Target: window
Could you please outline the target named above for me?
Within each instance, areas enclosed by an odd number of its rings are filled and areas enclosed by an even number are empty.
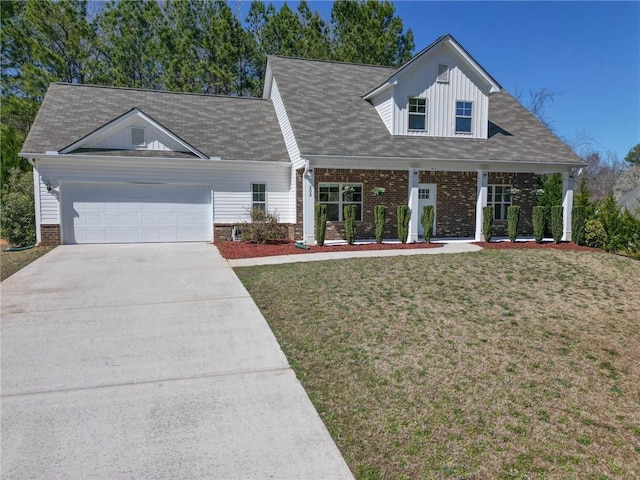
[[[426,99],[424,98],[412,97],[414,98],[409,98],[408,113],[409,111],[409,130],[417,130],[426,131]]]
[[[252,184],[252,208],[257,208],[262,210],[266,210],[266,184]]]
[[[456,110],[455,131],[463,133],[471,133],[472,107],[472,102],[458,101],[456,104]]]
[[[430,199],[430,189],[428,188],[419,188],[418,193],[418,198],[421,199]]]
[[[511,204],[511,198],[509,193],[511,189],[511,185],[488,185],[488,191],[487,206],[493,206],[494,216],[494,220],[507,220],[507,209]]]
[[[145,132],[144,128],[138,127],[131,127],[131,145],[138,147],[145,147]]]
[[[362,184],[322,183],[319,186],[318,199],[319,203],[327,206],[327,220],[340,222],[344,221],[344,207],[351,205],[356,205],[357,209],[356,216],[356,221],[362,221],[362,213],[363,207]]]
[[[448,83],[449,79],[449,69],[448,65],[440,64],[438,66],[438,71],[437,82],[440,83]]]

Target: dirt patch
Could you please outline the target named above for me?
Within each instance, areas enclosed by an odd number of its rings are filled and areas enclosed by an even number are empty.
[[[285,242],[266,244],[256,244],[248,242],[235,242],[224,241],[215,244],[218,248],[224,258],[230,259],[254,258],[258,257],[314,253],[352,251],[364,251],[412,249],[439,248],[444,244],[437,244],[415,243],[411,244],[391,243],[384,243],[380,244],[374,243],[350,245],[344,244],[336,245],[314,246],[304,249],[296,247],[294,242]]]
[[[602,250],[596,249],[590,247],[577,245],[575,242],[561,242],[557,244],[553,242],[543,242],[539,244],[534,241],[516,242],[515,243],[503,241],[504,242],[474,242],[474,244],[486,249],[502,250],[521,249],[550,249],[568,251],[598,251],[603,252]]]
[[[0,251],[0,280],[4,280],[51,250],[55,247],[35,247],[28,250],[8,252]]]

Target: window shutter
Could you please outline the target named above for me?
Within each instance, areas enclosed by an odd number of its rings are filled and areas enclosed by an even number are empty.
[[[131,130],[131,142],[132,146],[145,146],[145,132],[144,128],[136,127],[132,127]]]
[[[448,83],[449,79],[449,69],[448,65],[440,64],[438,66],[438,73],[437,82],[440,83]]]

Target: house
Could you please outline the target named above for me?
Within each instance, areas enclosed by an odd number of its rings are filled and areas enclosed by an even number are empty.
[[[436,206],[435,236],[482,239],[482,207],[493,205],[497,235],[506,233],[506,208],[512,204],[522,205],[523,233],[530,233],[536,173],[563,173],[564,239],[570,240],[574,174],[583,164],[570,149],[520,105],[451,35],[444,35],[399,68],[385,67],[269,56],[263,98],[226,97],[52,83],[20,154],[33,163],[38,239],[41,244],[202,241],[229,237],[233,226],[246,219],[250,208],[257,207],[276,212],[291,238],[314,244],[314,206],[319,203],[328,205],[327,239],[344,238],[342,206],[356,204],[358,237],[374,237],[374,205],[388,206],[387,238],[395,237],[395,206],[406,203],[412,208],[408,242],[417,241],[422,233],[419,218],[424,205]],[[386,189],[384,196],[373,196],[374,186]]]

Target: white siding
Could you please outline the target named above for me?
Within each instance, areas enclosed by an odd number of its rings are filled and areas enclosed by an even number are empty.
[[[265,183],[267,187],[267,207],[269,211],[277,211],[281,222],[288,223],[295,219],[289,208],[290,178],[290,169],[272,165],[261,165],[254,163],[249,167],[245,164],[232,165],[224,163],[181,162],[177,164],[155,159],[142,159],[134,165],[129,161],[111,161],[107,164],[101,160],[91,159],[84,160],[79,158],[47,160],[39,161],[41,224],[60,224],[60,212],[59,201],[60,195],[64,195],[64,185],[60,188],[61,182],[132,182],[203,185],[210,184],[212,189],[214,202],[213,213],[215,223],[233,223],[245,220],[252,201],[251,183]],[[46,180],[54,187],[51,192],[47,192]]]
[[[187,150],[165,134],[152,126],[137,123],[139,124],[129,125],[123,128],[104,139],[85,146],[85,148],[114,149],[141,149],[161,151],[183,151]],[[131,126],[144,128],[145,132],[145,147],[134,147],[131,143],[131,135],[130,130]]]
[[[488,138],[488,91],[486,87],[481,88],[482,84],[480,78],[455,54],[447,48],[440,48],[427,58],[411,67],[401,75],[394,89],[393,114],[394,134],[448,137],[461,137]],[[407,105],[409,97],[427,97],[427,132],[408,132],[408,122]],[[455,113],[456,101],[469,101],[473,103],[472,134],[455,134]],[[438,64],[446,64],[450,67],[448,83],[437,83]]]
[[[392,98],[393,91],[393,87],[388,89],[372,99],[372,103],[390,133],[393,133],[393,96]]]

